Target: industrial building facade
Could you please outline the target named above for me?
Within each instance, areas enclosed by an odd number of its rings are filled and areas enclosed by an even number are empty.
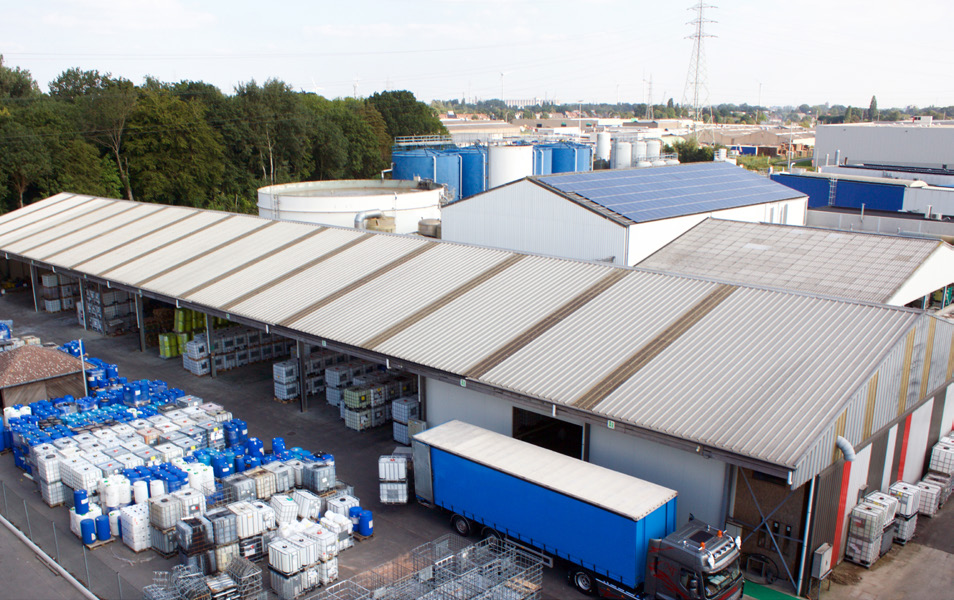
[[[449,240],[577,259],[602,261],[617,265],[632,266],[708,217],[745,221],[803,225],[806,221],[807,195],[730,164],[713,162],[639,169],[608,170],[528,178],[444,206],[442,210],[442,236]]]
[[[929,446],[954,426],[954,324],[921,311],[619,267],[411,237],[261,219],[243,215],[62,194],[0,217],[0,251],[5,259],[59,272],[291,337],[419,375],[427,425],[458,419],[541,444],[678,490],[680,521],[690,514],[738,529],[748,552],[776,550],[779,568],[796,589],[805,585],[811,553],[822,541],[832,543],[841,556],[848,512],[865,486],[899,478],[912,481],[920,476]],[[845,464],[835,440],[843,436],[857,451],[857,460]]]

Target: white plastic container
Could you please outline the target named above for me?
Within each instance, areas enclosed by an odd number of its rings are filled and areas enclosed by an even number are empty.
[[[162,495],[164,496],[154,497],[149,500],[149,512],[151,525],[161,530],[166,530],[175,526],[176,522],[182,517],[182,505],[178,498],[168,495]]]
[[[286,540],[300,548],[301,562],[303,567],[311,566],[318,562],[320,558],[318,541],[313,538],[300,533],[288,536]]]
[[[917,483],[917,486],[920,490],[920,497],[919,514],[929,517],[933,517],[937,513],[941,490],[940,487],[932,483],[922,481]]]
[[[297,520],[299,513],[299,506],[291,495],[283,494],[274,494],[269,503],[274,510],[278,523],[291,523]]]
[[[880,506],[885,509],[886,513],[885,520],[885,525],[890,524],[896,517],[899,504],[898,499],[893,496],[878,491],[868,494],[865,498],[865,502]]]
[[[379,484],[380,502],[384,504],[406,504],[408,501],[408,482],[382,482]]]
[[[269,566],[277,571],[286,575],[291,575],[298,572],[302,568],[300,548],[285,539],[279,538],[268,544],[268,556]]]
[[[912,485],[902,481],[898,481],[891,485],[889,489],[889,493],[899,500],[898,514],[906,517],[919,514],[921,489],[916,485]]]
[[[311,520],[317,521],[321,515],[322,499],[315,494],[307,490],[295,490],[292,497],[298,508],[298,517]]]
[[[136,504],[140,504],[148,502],[149,494],[149,483],[144,480],[138,480],[133,485],[133,496]]]
[[[903,544],[912,539],[915,533],[917,525],[918,515],[916,512],[913,516],[899,516],[897,520],[897,528],[895,534],[895,540]]]
[[[863,502],[853,508],[850,515],[849,530],[849,534],[855,537],[865,540],[872,540],[876,538],[880,539],[886,520],[885,516],[887,511],[881,507]]]
[[[407,481],[408,477],[408,458],[404,456],[387,455],[379,457],[378,467],[379,473],[379,481],[384,482],[400,482]]]
[[[881,540],[880,534],[876,539],[868,540],[849,535],[846,547],[846,557],[853,562],[869,567],[880,557]]]
[[[929,465],[929,469],[949,475],[954,474],[954,444],[942,442],[938,442],[933,448]]]
[[[345,494],[342,494],[331,498],[327,502],[327,511],[343,516],[347,519],[350,524],[349,509],[360,504],[357,498],[353,496]]]
[[[327,585],[337,580],[338,578],[338,562],[336,557],[332,557],[327,560],[318,564],[317,567],[319,582],[322,585]]]
[[[240,501],[228,505],[228,509],[236,515],[236,528],[240,539],[248,538],[262,533],[263,529],[262,517],[260,512],[248,502],[244,501]]]
[[[149,513],[148,504],[138,504],[120,509],[120,519],[123,541],[128,547],[137,552],[150,548],[149,517]]]
[[[320,561],[326,561],[334,559],[338,553],[338,535],[327,529],[318,529],[316,532],[309,534],[316,542],[317,546],[318,557]]]

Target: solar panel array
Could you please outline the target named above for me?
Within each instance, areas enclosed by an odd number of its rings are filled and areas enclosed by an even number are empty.
[[[730,163],[706,162],[644,169],[604,170],[564,175],[540,176],[538,180],[567,194],[577,194],[635,222],[644,222],[803,197],[802,193]]]

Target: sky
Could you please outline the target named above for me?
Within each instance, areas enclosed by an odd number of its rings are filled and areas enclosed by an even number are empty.
[[[366,96],[385,90],[409,89],[421,100],[465,98],[549,99],[561,102],[643,102],[651,100],[683,102],[693,45],[693,0],[271,0],[253,2],[242,0],[0,0],[0,49],[5,65],[28,69],[45,92],[50,81],[68,68],[94,69],[141,83],[148,74],[163,81],[202,80],[231,95],[239,83],[277,78],[297,89],[329,97]],[[948,3],[930,0],[901,5],[889,0],[804,0],[794,3],[771,0],[710,0],[704,41],[705,77],[708,101],[767,105],[840,104],[867,107],[873,94],[881,108],[954,104],[954,46],[947,21]]]

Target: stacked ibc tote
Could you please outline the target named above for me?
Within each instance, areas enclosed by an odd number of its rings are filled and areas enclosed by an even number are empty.
[[[378,462],[380,501],[384,504],[407,504],[410,493],[411,469],[412,463],[406,455],[386,455],[380,457]]]

